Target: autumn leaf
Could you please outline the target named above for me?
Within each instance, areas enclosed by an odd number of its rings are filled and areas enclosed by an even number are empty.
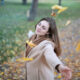
[[[5,72],[1,72],[0,75],[3,75],[4,73]]]
[[[32,61],[34,59],[32,58],[27,58],[23,57],[23,58],[16,59],[16,61],[22,62],[27,61]]]
[[[59,80],[61,78],[61,74],[60,73],[57,77]]]
[[[52,11],[51,16],[56,16],[56,14],[57,13],[53,12]]]
[[[62,9],[62,6],[56,5],[52,6],[52,9],[58,9],[58,10]]]
[[[29,41],[27,40],[26,42],[31,48],[37,46],[33,43],[31,42],[33,41]]]
[[[68,20],[65,25],[66,26],[70,24],[71,22],[71,20]]]
[[[64,11],[67,10],[67,7],[64,7],[57,12],[59,14]]]
[[[57,10],[57,12],[55,13],[55,15],[52,13],[51,12],[51,16],[55,16],[56,16],[56,14],[60,14],[62,12],[66,10],[67,10],[68,7],[64,7],[57,5],[55,5],[51,7],[53,12],[54,9],[55,10]]]
[[[67,58],[65,58],[64,61],[69,62],[69,59]]]
[[[22,59],[25,61],[29,61],[27,60],[31,61],[34,59],[32,58],[27,58],[23,57]]]
[[[12,79],[8,79],[6,80],[10,80]]]
[[[77,45],[76,50],[78,53],[80,50],[80,41]]]

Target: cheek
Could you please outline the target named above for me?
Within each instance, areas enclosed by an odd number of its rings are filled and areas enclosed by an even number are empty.
[[[40,26],[37,25],[36,28],[36,30],[41,28],[40,27]]]
[[[36,31],[38,28],[38,26],[36,26]]]
[[[44,34],[48,33],[47,32],[46,30],[41,32]]]

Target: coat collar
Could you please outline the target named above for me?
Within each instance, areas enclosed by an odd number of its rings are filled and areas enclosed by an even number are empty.
[[[32,49],[29,53],[27,57],[31,57],[39,54],[38,53],[40,50],[40,52],[43,51],[44,48],[47,44],[51,44],[54,49],[54,43],[50,41],[46,40],[43,41]],[[38,51],[38,52],[37,53],[37,51]]]

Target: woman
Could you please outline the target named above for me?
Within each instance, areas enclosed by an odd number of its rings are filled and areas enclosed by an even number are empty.
[[[61,49],[59,40],[58,33],[55,21],[54,19],[47,17],[42,19],[36,24],[35,29],[36,27],[35,33],[30,39],[36,46],[32,48],[27,44],[26,45],[26,51],[25,56],[29,58],[33,58],[33,60],[31,61],[27,61],[25,65],[26,65],[26,69],[25,80],[54,80],[54,69],[55,69],[63,75],[65,80],[69,80],[70,79],[72,74],[71,73],[70,67],[69,69],[68,67],[63,65],[63,64],[58,57],[61,53]]]

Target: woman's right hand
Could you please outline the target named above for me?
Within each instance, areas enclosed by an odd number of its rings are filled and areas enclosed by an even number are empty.
[[[70,80],[72,76],[72,72],[70,68],[66,66],[60,64],[58,68],[62,75],[63,77],[64,75],[64,80]]]

